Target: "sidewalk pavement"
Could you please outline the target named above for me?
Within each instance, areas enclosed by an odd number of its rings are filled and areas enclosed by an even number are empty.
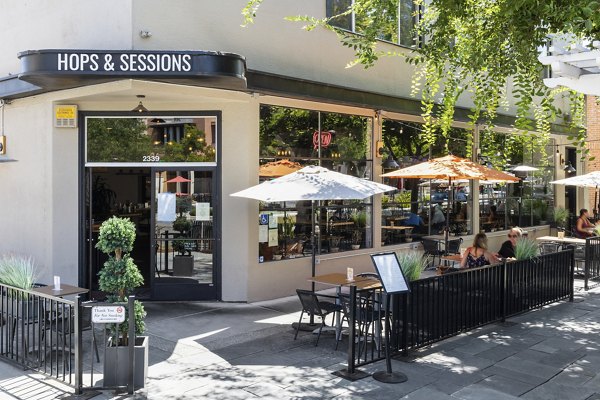
[[[313,333],[301,332],[295,342],[291,323],[298,320],[300,306],[296,297],[251,304],[211,303],[145,303],[148,313],[147,328],[150,339],[149,377],[146,387],[130,397],[105,391],[97,395],[94,399],[252,399],[417,399],[430,400],[513,399],[517,398],[546,400],[559,399],[600,399],[600,287],[586,293],[578,289],[574,303],[565,301],[509,319],[506,323],[492,324],[446,340],[424,349],[411,352],[407,358],[392,360],[392,369],[407,375],[407,382],[399,384],[381,383],[370,377],[352,383],[330,374],[345,367],[347,339],[336,350],[333,335],[323,335],[317,348]],[[37,374],[22,371],[0,361],[0,399],[55,399],[67,395],[71,390]],[[361,369],[369,373],[385,370],[385,362],[378,362]]]

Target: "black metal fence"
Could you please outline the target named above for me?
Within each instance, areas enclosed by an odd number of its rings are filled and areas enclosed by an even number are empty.
[[[15,288],[0,284],[1,295],[0,300],[0,358],[28,369],[32,369],[72,386],[76,386],[74,354],[78,353],[77,343],[73,338],[73,321],[79,318],[79,311],[74,302],[56,297]]]
[[[130,339],[121,360],[116,360],[118,364],[126,366],[124,379],[119,379],[113,383],[108,383],[105,375],[102,385],[98,385],[94,377],[94,371],[107,360],[107,347],[112,331],[114,343],[116,330],[110,328],[116,324],[99,324],[97,331],[101,332],[101,340],[96,340],[96,330],[92,318],[92,306],[103,305],[99,302],[90,302],[82,303],[78,296],[74,301],[30,290],[24,290],[0,284],[0,360],[9,362],[24,369],[33,370],[58,380],[72,387],[77,395],[87,390],[104,389],[125,389],[132,394],[134,390],[134,372],[135,362],[133,358],[136,339],[133,319],[130,319],[128,329]],[[128,303],[122,305],[132,316],[134,307],[134,297],[130,296]],[[90,331],[88,340],[83,341],[83,334],[85,330]]]
[[[596,236],[597,237],[591,237],[586,239],[585,252],[584,282],[584,289],[587,291],[589,288],[589,284],[590,280],[596,279],[600,278],[600,237]]]
[[[381,360],[385,357],[382,328],[386,317],[390,320],[390,354],[395,355],[430,344],[489,323],[501,321],[508,317],[534,309],[564,299],[573,300],[573,280],[574,254],[572,249],[546,254],[530,260],[517,261],[471,269],[410,282],[411,293],[391,296],[390,313],[384,313],[386,297],[378,290],[358,290],[351,286],[348,315],[349,327],[348,373],[353,374],[356,368],[369,363]]]

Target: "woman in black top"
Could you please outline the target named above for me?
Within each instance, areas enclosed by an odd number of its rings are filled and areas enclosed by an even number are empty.
[[[522,236],[522,231],[519,227],[514,227],[509,231],[508,236],[508,240],[503,243],[497,255],[502,258],[515,258],[515,250],[514,248],[516,244],[517,239]]]

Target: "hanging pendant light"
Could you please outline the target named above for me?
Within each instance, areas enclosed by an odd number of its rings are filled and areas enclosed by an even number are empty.
[[[145,113],[149,111],[143,104],[141,99],[145,98],[145,95],[137,95],[136,97],[140,99],[139,103],[135,108],[131,110],[132,112]]]

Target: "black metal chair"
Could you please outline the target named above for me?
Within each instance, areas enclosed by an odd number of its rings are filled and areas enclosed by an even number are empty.
[[[380,322],[377,326],[375,324],[385,318],[385,299],[375,298],[376,292],[369,292],[364,294],[358,293],[356,300],[356,309],[354,321],[355,331],[355,336],[359,343],[358,355],[359,359],[366,350],[367,342],[369,338],[374,336],[378,340],[381,336],[381,327],[384,325]],[[340,300],[343,310],[343,320],[346,320],[349,325],[352,324],[351,312],[352,314],[350,296],[346,295],[341,295]],[[336,342],[336,351],[341,338],[340,334]],[[379,343],[376,344],[379,348]]]
[[[379,275],[377,273],[373,272],[362,272],[364,273],[359,273],[354,276],[359,277],[365,277],[370,278],[379,279]]]
[[[296,291],[302,305],[302,310],[296,331],[294,338],[296,341],[304,313],[321,318],[321,323],[319,327],[317,339],[314,346],[317,346],[323,327],[326,327],[325,320],[326,316],[333,313],[342,311],[342,307],[341,305],[326,301],[319,301],[317,294],[309,290],[297,289]]]
[[[433,260],[429,266],[430,267],[435,267],[440,263],[436,264],[435,261],[436,257],[441,261],[441,256],[444,255],[444,251],[440,249],[439,242],[440,241],[427,239],[423,238],[422,243],[424,250],[424,255]]]
[[[463,238],[459,238],[457,239],[449,239],[448,242],[448,247],[446,250],[446,255],[455,254],[460,254],[460,247],[463,242]]]

